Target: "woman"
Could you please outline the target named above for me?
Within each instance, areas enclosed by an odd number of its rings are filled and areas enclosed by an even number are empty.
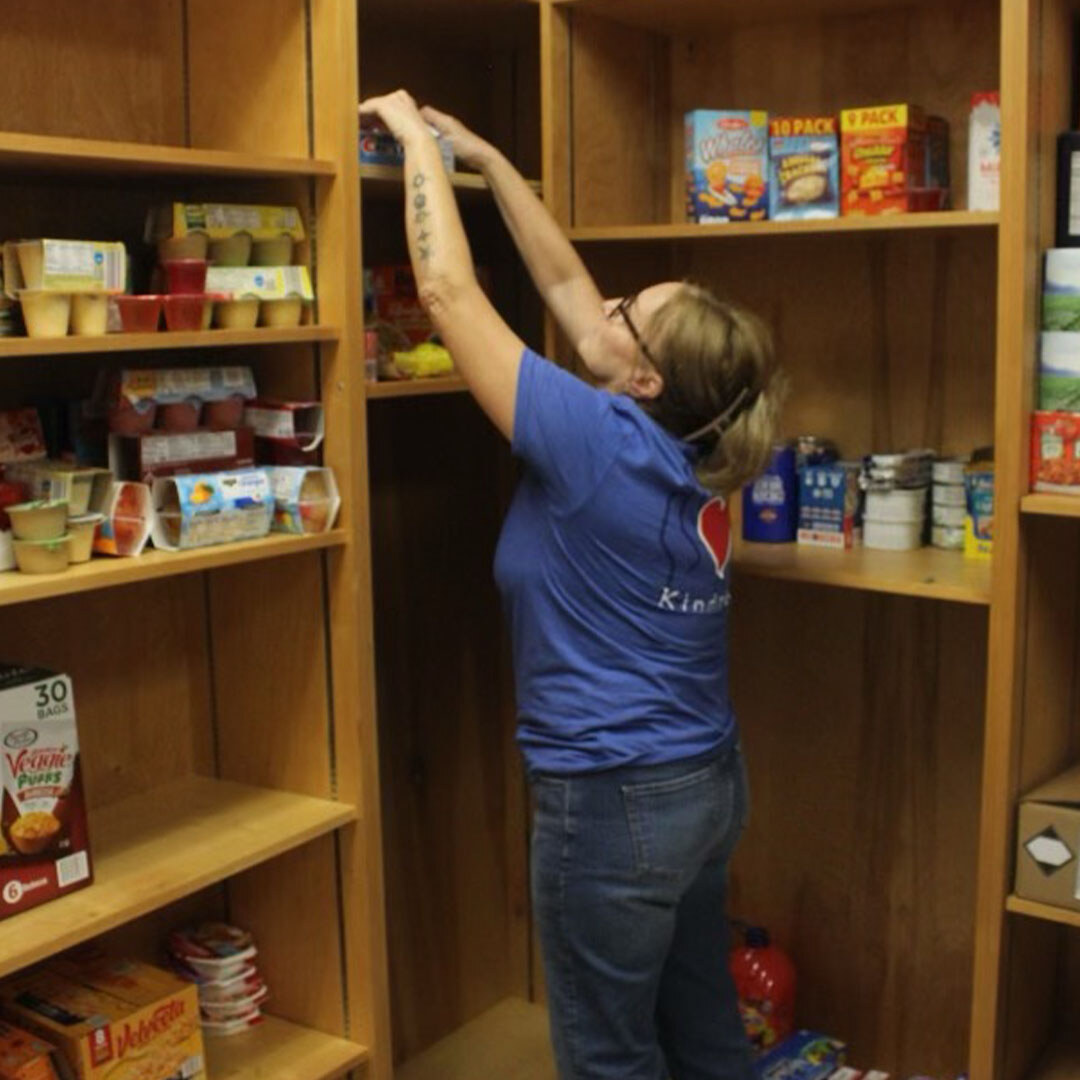
[[[666,281],[615,301],[604,301],[572,246],[525,182],[501,154],[449,116],[417,106],[400,91],[362,103],[361,114],[381,120],[405,148],[406,229],[419,295],[473,394],[525,464],[524,476],[502,531],[495,566],[512,632],[519,724],[519,737],[535,799],[531,890],[542,944],[556,1060],[563,1080],[749,1080],[754,1074],[727,965],[728,939],[724,908],[727,866],[746,817],[747,792],[727,686],[729,521],[725,497],[763,467],[773,439],[776,391],[770,336],[753,316],[695,286]],[[596,382],[592,387],[530,351],[497,314],[476,281],[465,233],[429,124],[451,139],[457,158],[484,173],[534,282]]]

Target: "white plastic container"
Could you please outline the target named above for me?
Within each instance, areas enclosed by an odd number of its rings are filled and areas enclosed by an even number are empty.
[[[956,485],[936,484],[933,489],[932,498],[934,506],[966,507],[965,489],[963,485]]]
[[[953,458],[955,459],[944,459],[934,462],[932,468],[932,478],[936,484],[962,485],[964,481],[965,469],[968,463],[965,459]]]
[[[921,547],[924,528],[924,520],[912,521],[881,521],[865,519],[863,531],[863,543],[866,548],[886,550],[912,550]]]
[[[72,332],[77,335],[92,336],[102,336],[106,334],[108,326],[108,307],[109,295],[103,292],[74,293],[72,299],[71,322]]]
[[[934,525],[932,532],[932,542],[935,547],[950,550],[963,550],[964,544],[964,527]]]
[[[31,338],[58,338],[67,336],[71,318],[72,294],[40,290],[20,290],[19,297],[28,334]]]
[[[104,514],[98,513],[69,518],[68,524],[69,532],[69,547],[70,563],[75,564],[87,563],[91,559],[93,544],[98,526],[104,521]]]
[[[938,526],[962,529],[966,513],[965,506],[944,506],[935,504],[932,509],[932,522],[934,526]]]
[[[868,491],[866,495],[865,516],[880,522],[906,522],[923,521],[925,517],[927,497],[927,488],[897,489],[889,491]]]

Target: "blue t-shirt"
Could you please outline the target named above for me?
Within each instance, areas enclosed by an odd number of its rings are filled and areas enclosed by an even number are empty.
[[[658,764],[708,753],[732,736],[735,725],[728,694],[728,638],[730,522],[726,501],[704,490],[694,473],[696,450],[655,423],[630,398],[595,389],[531,351],[524,350],[517,389],[513,450],[527,466],[498,541],[494,572],[504,599],[512,637],[518,716],[518,740],[530,771],[561,774],[593,771],[631,764]]]

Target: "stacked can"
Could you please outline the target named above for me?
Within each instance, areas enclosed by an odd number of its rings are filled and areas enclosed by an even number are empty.
[[[252,936],[249,932],[221,923],[207,923],[174,932],[169,936],[169,952],[175,970],[184,978],[197,984],[203,1030],[209,1036],[228,1036],[246,1031],[262,1022],[262,1004],[270,994],[255,964],[257,952]]]
[[[952,458],[935,461],[932,470],[933,481],[932,506],[932,542],[935,547],[951,550],[962,550],[964,546],[964,526],[966,509],[965,474],[968,459]]]
[[[918,450],[900,453],[871,455],[866,461],[862,481],[866,494],[863,528],[863,544],[868,548],[891,550],[909,550],[921,547],[925,539],[927,497],[930,484],[932,453]]]

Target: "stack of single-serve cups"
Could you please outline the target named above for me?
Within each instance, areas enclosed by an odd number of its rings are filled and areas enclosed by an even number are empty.
[[[911,550],[921,547],[924,542],[927,497],[930,478],[930,455],[925,451],[909,451],[901,453],[874,454],[865,462],[862,482],[866,492],[863,539],[864,547],[888,550]]]
[[[956,458],[935,460],[932,470],[933,483],[932,500],[932,542],[935,547],[951,550],[962,550],[964,546],[964,523],[966,508],[964,477],[968,459]]]

